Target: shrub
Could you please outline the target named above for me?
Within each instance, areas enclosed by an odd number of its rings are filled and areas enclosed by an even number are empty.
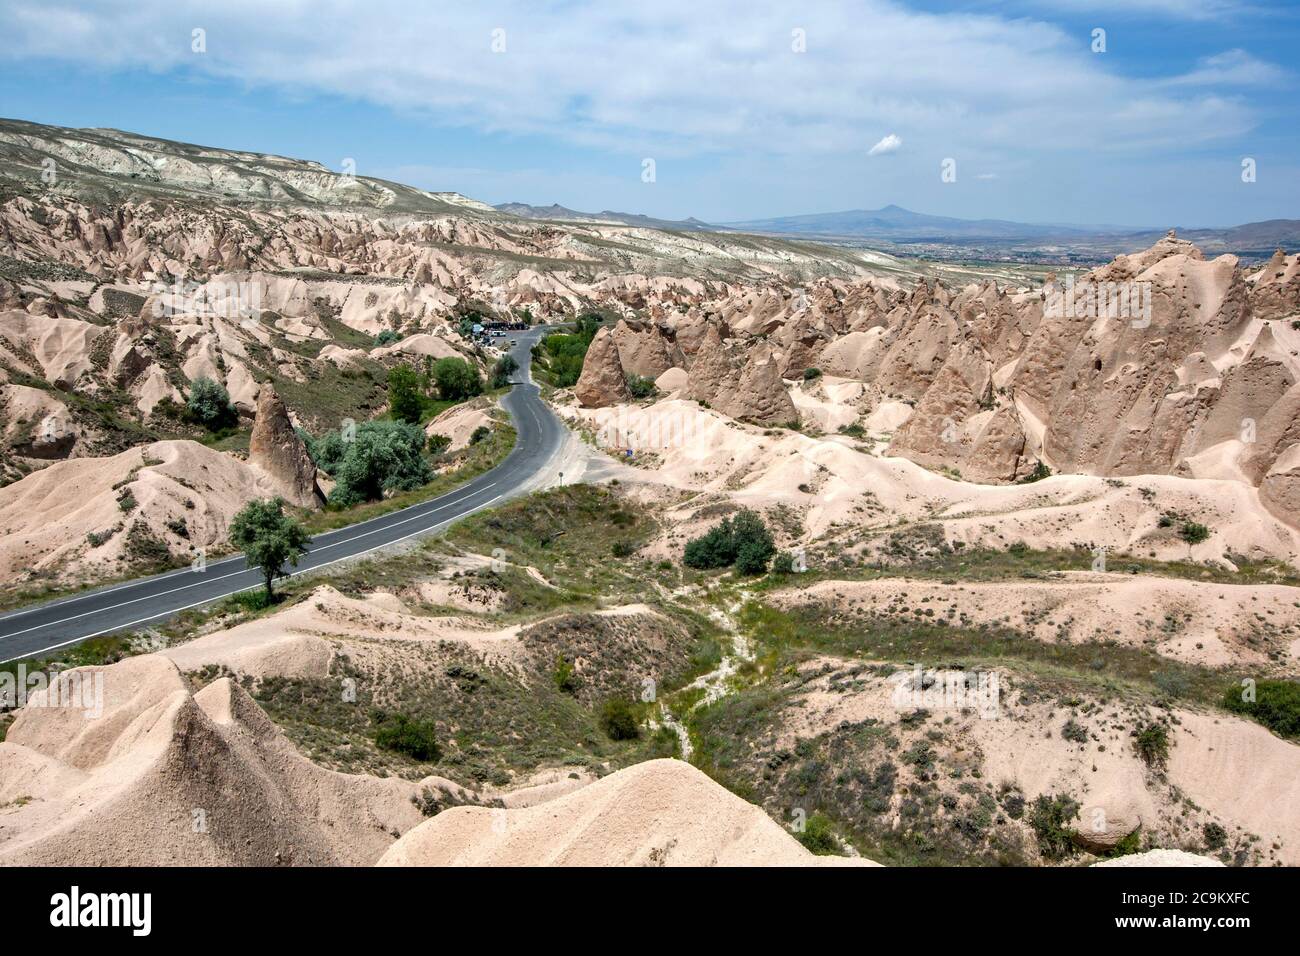
[[[630,391],[633,397],[640,399],[648,397],[654,394],[657,390],[653,379],[634,374],[627,377],[627,383]]]
[[[1040,853],[1048,860],[1058,860],[1072,855],[1075,849],[1074,841],[1075,831],[1067,825],[1079,815],[1079,804],[1066,795],[1041,795],[1034,801],[1029,821],[1035,835]]]
[[[1241,687],[1230,687],[1225,694],[1223,703],[1228,710],[1253,719],[1283,737],[1300,738],[1300,682],[1268,679],[1258,681],[1254,686],[1254,701],[1247,701]]]
[[[799,842],[812,853],[819,855],[836,855],[839,851],[839,846],[834,834],[833,826],[830,820],[819,812],[814,812],[805,822],[802,832],[795,831],[794,835]]]
[[[610,739],[615,741],[636,739],[640,732],[634,706],[628,701],[621,698],[611,698],[603,704],[599,718],[600,727]]]
[[[1162,723],[1152,722],[1135,735],[1135,749],[1138,754],[1148,766],[1154,769],[1163,769],[1167,761],[1169,750],[1168,728]]]
[[[1207,540],[1210,535],[1210,530],[1206,525],[1196,522],[1186,521],[1181,526],[1179,534],[1182,539],[1190,545],[1193,545]]]
[[[631,556],[636,550],[634,546],[630,542],[623,540],[615,541],[611,548],[611,552],[614,557],[623,558]]]
[[[450,446],[451,440],[448,436],[434,433],[428,436],[426,446],[431,455],[439,455]]]
[[[1066,722],[1061,731],[1061,736],[1065,739],[1073,742],[1082,743],[1087,743],[1088,739],[1088,733],[1086,728],[1071,717]]]
[[[803,377],[804,381],[812,381],[822,376],[822,373],[820,369],[810,367],[805,369],[803,373]]]
[[[375,744],[381,748],[401,753],[421,762],[435,762],[439,759],[441,752],[436,740],[436,726],[432,721],[412,719],[402,714],[397,714],[383,720],[375,733]]]
[[[216,431],[236,425],[238,421],[238,415],[230,401],[229,394],[225,387],[209,378],[200,376],[191,383],[190,392],[187,402],[187,419],[212,431]]]
[[[1039,481],[1051,476],[1052,473],[1049,467],[1043,462],[1039,460],[1032,471],[1026,476],[1020,479],[1018,483],[1025,484]]]
[[[309,452],[318,466],[327,472],[336,483],[329,496],[331,504],[346,508],[364,501],[381,499],[384,493],[411,490],[429,482],[434,475],[422,453],[426,438],[418,426],[400,421],[370,421],[357,425],[354,440],[345,442],[339,433],[331,433],[307,444]]]
[[[794,558],[792,554],[788,552],[779,552],[773,560],[771,570],[773,574],[787,575],[794,573]]]
[[[518,362],[509,354],[500,357],[493,366],[492,375],[492,388],[502,388],[509,384],[511,375],[519,369]]]
[[[489,437],[491,433],[491,429],[486,426],[478,426],[471,434],[469,442],[472,445],[477,444]]]
[[[397,331],[390,329],[385,329],[378,333],[374,338],[374,347],[381,347],[395,343],[401,340],[401,336]]]
[[[1225,829],[1219,823],[1211,822],[1204,825],[1203,830],[1203,838],[1207,849],[1214,850],[1223,848],[1226,844],[1228,835]]]
[[[572,695],[576,693],[579,684],[574,666],[561,655],[557,655],[552,677],[553,683],[560,692]]]
[[[724,519],[699,538],[689,541],[685,548],[683,560],[687,566],[699,569],[721,568],[735,565],[740,573],[757,574],[766,570],[767,562],[776,552],[773,539],[760,516],[751,510],[746,509]]]
[[[440,398],[450,401],[458,401],[478,395],[483,391],[483,383],[477,371],[467,362],[462,359],[448,357],[438,360],[433,366],[433,379]]]
[[[425,404],[424,379],[411,366],[403,364],[395,367],[389,371],[387,380],[389,409],[394,419],[413,424],[418,423],[421,419]]]

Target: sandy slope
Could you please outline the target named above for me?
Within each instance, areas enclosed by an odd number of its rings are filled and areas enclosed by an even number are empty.
[[[1136,646],[1148,646],[1171,658],[1212,667],[1239,665],[1287,670],[1300,664],[1293,651],[1300,636],[1300,588],[1281,586],[1245,586],[1117,574],[1069,573],[1059,581],[1023,581],[949,584],[923,580],[823,581],[776,595],[773,603],[787,607],[824,603],[854,618],[884,615],[909,619],[917,609],[933,612],[927,619],[962,623],[969,626],[1008,625],[1045,641],[1107,641]],[[1270,660],[1269,651],[1279,655],[1276,665]]]
[[[406,835],[383,855],[378,865],[637,866],[873,865],[864,860],[813,856],[760,809],[741,800],[686,763],[675,760],[656,760],[628,767],[582,789],[534,807],[500,810],[463,807],[449,809]]]

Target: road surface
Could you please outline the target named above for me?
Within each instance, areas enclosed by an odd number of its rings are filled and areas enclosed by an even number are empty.
[[[520,365],[515,385],[500,403],[510,414],[517,432],[516,444],[505,460],[494,469],[439,497],[388,514],[315,536],[309,551],[292,573],[302,574],[439,530],[456,520],[528,490],[532,481],[560,451],[568,432],[542,399],[530,375],[531,346],[542,336],[541,327],[518,336],[511,351]],[[262,571],[248,568],[242,554],[209,563],[203,571],[183,569],[91,591],[0,615],[0,663],[37,656],[102,635],[154,625],[184,610],[263,585]]]

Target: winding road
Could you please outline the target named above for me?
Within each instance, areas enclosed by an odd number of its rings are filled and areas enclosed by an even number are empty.
[[[544,402],[530,375],[531,349],[544,331],[539,327],[516,336],[511,353],[519,363],[518,382],[501,401],[517,431],[516,444],[503,463],[444,495],[394,512],[315,536],[309,550],[292,574],[296,576],[443,529],[457,519],[529,490],[561,451],[568,431]],[[36,656],[103,635],[146,627],[178,613],[263,584],[261,571],[248,568],[242,554],[209,563],[203,571],[186,568],[90,591],[0,615],[0,663]]]

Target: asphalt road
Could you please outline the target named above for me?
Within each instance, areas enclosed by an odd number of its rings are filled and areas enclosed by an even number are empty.
[[[517,341],[511,352],[519,363],[516,384],[500,403],[509,412],[517,432],[516,445],[501,465],[444,495],[388,514],[315,536],[308,552],[292,572],[298,575],[440,530],[460,518],[520,493],[557,453],[566,436],[566,429],[542,400],[529,372],[532,346],[542,336],[541,328],[512,335]],[[242,554],[209,563],[204,571],[183,569],[91,591],[0,615],[0,663],[39,655],[98,636],[155,625],[173,615],[244,590],[264,586],[261,571],[248,568]]]

